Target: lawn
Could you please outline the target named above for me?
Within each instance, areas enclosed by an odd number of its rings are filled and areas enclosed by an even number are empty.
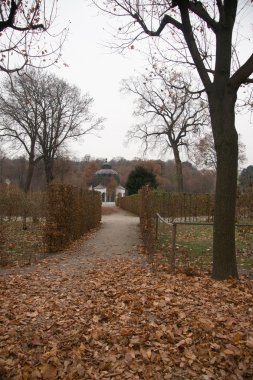
[[[194,267],[201,271],[210,271],[212,262],[212,235],[213,227],[208,225],[183,225],[177,224],[176,243],[176,267]],[[251,227],[236,227],[236,242],[238,267],[241,273],[249,274],[253,274],[253,226]],[[172,249],[172,227],[164,224],[159,225],[158,233],[157,248],[159,252],[163,254],[164,258],[170,260]]]

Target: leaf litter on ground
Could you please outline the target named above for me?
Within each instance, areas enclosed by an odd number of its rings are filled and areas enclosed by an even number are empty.
[[[49,380],[102,379],[106,380],[139,379],[151,380],[184,379],[253,379],[253,283],[245,278],[238,281],[232,280],[216,282],[204,275],[190,276],[179,272],[172,274],[161,267],[154,271],[135,262],[126,259],[111,260],[98,260],[88,267],[83,264],[77,269],[57,268],[57,266],[37,267],[33,272],[3,275],[0,282],[0,380]]]

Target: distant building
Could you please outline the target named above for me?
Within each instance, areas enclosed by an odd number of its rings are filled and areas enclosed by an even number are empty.
[[[102,168],[96,172],[93,178],[92,183],[91,189],[92,189],[101,193],[102,202],[115,202],[117,198],[125,195],[125,188],[120,185],[120,179],[119,175],[116,171],[112,169],[111,165],[106,162],[102,166]]]

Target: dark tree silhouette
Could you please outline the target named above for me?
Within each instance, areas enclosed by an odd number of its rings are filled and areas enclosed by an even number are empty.
[[[138,193],[138,190],[142,188],[142,187],[146,185],[150,185],[150,187],[155,188],[157,187],[156,177],[153,173],[142,166],[137,166],[134,170],[130,172],[128,179],[125,186],[127,191],[128,195],[130,195]]]

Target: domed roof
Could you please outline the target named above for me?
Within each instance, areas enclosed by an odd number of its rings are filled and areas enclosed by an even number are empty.
[[[107,186],[111,179],[112,178],[114,178],[118,184],[120,183],[120,179],[119,175],[116,171],[111,168],[111,165],[106,162],[102,165],[102,168],[97,171],[96,172],[93,178],[92,183],[93,188],[99,185]]]
[[[103,164],[101,169],[100,169],[94,174],[97,175],[118,175],[118,173],[110,167],[112,166],[106,162],[106,163]]]

